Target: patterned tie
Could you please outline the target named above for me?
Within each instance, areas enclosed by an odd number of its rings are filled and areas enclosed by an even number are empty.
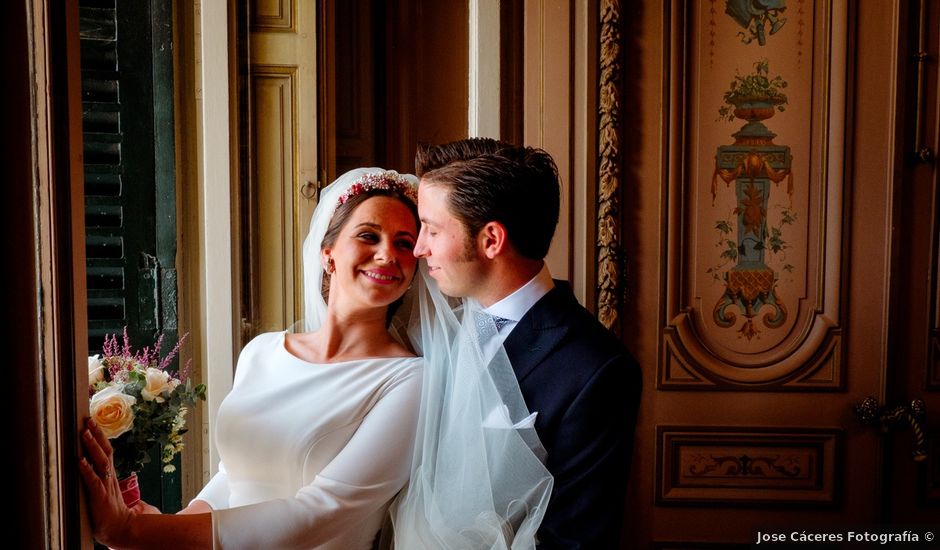
[[[478,310],[475,314],[475,322],[478,334],[485,338],[493,336],[498,333],[501,328],[511,321],[505,318],[489,314]]]
[[[496,326],[497,331],[499,331],[507,324],[512,320],[505,318],[493,315],[491,316]]]

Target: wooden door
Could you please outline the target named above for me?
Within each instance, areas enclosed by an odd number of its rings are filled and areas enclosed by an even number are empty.
[[[317,179],[317,2],[292,0],[256,0],[240,2],[239,24],[245,26],[239,37],[244,62],[239,102],[242,107],[239,124],[244,146],[240,151],[242,174],[239,201],[239,255],[242,268],[240,317],[242,325],[240,348],[258,333],[285,329],[302,317],[303,293],[301,248],[315,204]]]
[[[891,298],[891,331],[886,392],[890,427],[886,435],[884,520],[895,523],[935,523],[940,514],[940,439],[937,428],[940,418],[940,324],[938,259],[940,248],[940,216],[937,173],[938,129],[940,125],[937,60],[940,53],[940,0],[921,0],[903,5],[898,27],[904,50],[899,63],[903,129],[899,139],[899,167],[894,189],[894,280]]]
[[[884,471],[884,436],[857,420],[854,407],[869,395],[893,407],[905,382],[895,383],[897,350],[905,345],[896,322],[905,310],[897,300],[929,302],[917,315],[919,359],[927,354],[925,318],[936,327],[936,237],[916,252],[924,257],[917,274],[907,275],[903,233],[897,230],[901,212],[928,218],[917,227],[934,227],[936,195],[922,189],[913,210],[903,210],[897,202],[904,183],[903,82],[908,2],[786,1],[787,11],[747,12],[744,1],[644,3],[623,42],[627,57],[641,66],[628,72],[643,76],[623,108],[636,130],[625,137],[627,172],[636,182],[625,191],[625,241],[632,268],[623,334],[644,367],[645,379],[624,531],[625,548],[747,548],[759,527],[799,528],[872,523],[885,519],[893,493],[885,484],[898,478]],[[748,90],[754,76],[776,85],[768,94]],[[920,377],[920,395],[929,395],[937,385]],[[896,472],[913,464],[899,453]],[[934,286],[922,285],[928,271]],[[896,290],[906,285],[913,296]],[[922,502],[904,511],[924,509]]]

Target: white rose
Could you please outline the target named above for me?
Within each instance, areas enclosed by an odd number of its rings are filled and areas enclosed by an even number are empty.
[[[90,387],[94,387],[99,382],[104,381],[104,373],[105,367],[100,355],[88,356],[88,383]]]
[[[122,393],[120,386],[110,386],[93,395],[90,402],[90,413],[92,418],[98,425],[106,437],[114,439],[126,432],[133,426],[134,416],[133,406],[136,402],[135,397]]]
[[[165,400],[162,394],[165,392],[171,392],[179,385],[179,381],[170,377],[169,373],[157,368],[148,367],[146,371],[146,386],[142,389],[141,395],[145,401],[155,401],[162,404]]]

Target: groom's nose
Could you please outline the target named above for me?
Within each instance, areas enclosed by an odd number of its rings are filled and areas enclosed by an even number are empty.
[[[413,251],[414,256],[418,258],[422,258],[427,257],[430,253],[429,247],[427,246],[425,234],[423,228],[419,233],[418,237],[415,244]]]

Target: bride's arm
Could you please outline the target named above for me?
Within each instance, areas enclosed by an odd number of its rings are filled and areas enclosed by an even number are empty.
[[[124,503],[114,471],[111,444],[94,422],[89,420],[88,428],[81,433],[86,456],[78,464],[86,489],[96,540],[110,547],[124,549],[149,549],[162,550],[166,548],[185,549],[212,548],[211,513],[190,513],[183,515],[159,514],[134,514]]]
[[[177,515],[183,515],[205,513],[207,514],[212,512],[212,508],[209,504],[204,501],[196,499],[192,501],[187,507],[177,512]]]

